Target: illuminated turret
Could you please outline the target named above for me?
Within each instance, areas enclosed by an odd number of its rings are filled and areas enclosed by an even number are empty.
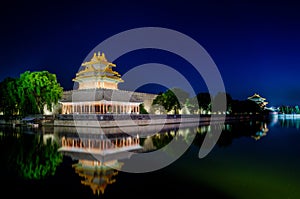
[[[261,97],[259,94],[255,93],[255,94],[249,97],[248,96],[248,100],[254,101],[256,103],[262,108],[264,109],[268,103],[269,102],[264,101],[267,99]]]
[[[78,72],[73,80],[74,81],[79,83],[79,85],[78,89],[92,89],[99,88],[114,89],[118,89],[118,83],[123,82],[125,82],[121,79],[121,75],[117,72],[112,70],[112,67],[115,67],[116,65],[110,62],[108,62],[106,58],[104,53],[102,53],[102,55],[99,51],[98,53],[94,53],[94,54],[90,61],[82,63],[82,65],[83,69]]]

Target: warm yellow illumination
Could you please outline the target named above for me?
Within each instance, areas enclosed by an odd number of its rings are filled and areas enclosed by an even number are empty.
[[[94,53],[94,54],[90,61],[89,61],[82,63],[82,65],[83,69],[76,73],[76,77],[72,80],[79,83],[79,88],[77,89],[92,89],[97,88],[114,89],[118,89],[118,83],[123,82],[125,82],[124,81],[119,73],[113,70],[112,71],[112,67],[115,67],[116,65],[108,61],[107,60],[104,53],[102,53],[102,55],[99,51],[98,53]]]

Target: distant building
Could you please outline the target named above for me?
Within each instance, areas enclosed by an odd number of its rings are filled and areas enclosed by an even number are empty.
[[[120,74],[111,68],[117,66],[107,60],[104,54],[99,52],[94,54],[90,61],[82,63],[82,69],[78,72],[73,80],[74,82],[78,83],[78,90],[65,91],[60,102],[62,106],[61,114],[105,114],[109,113],[118,114],[139,114],[140,104],[144,103],[144,107],[149,113],[153,99],[158,95],[131,91],[119,90],[118,88],[118,84],[124,82]]]
[[[260,94],[255,93],[255,94],[249,97],[248,96],[248,100],[249,100],[253,101],[257,104],[263,109],[265,109],[267,104],[269,103],[264,100],[267,100],[259,95]]]

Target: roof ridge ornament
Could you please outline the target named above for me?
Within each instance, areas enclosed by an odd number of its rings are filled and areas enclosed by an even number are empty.
[[[118,83],[124,82],[124,81],[121,77],[121,76],[118,72],[113,70],[112,67],[115,67],[116,65],[108,61],[107,60],[105,55],[104,52],[97,51],[99,52],[93,52],[93,57],[88,61],[84,62],[81,66],[83,66],[81,70],[77,73],[75,78],[72,80],[79,83],[79,85],[78,89],[105,88],[114,89],[118,89]]]

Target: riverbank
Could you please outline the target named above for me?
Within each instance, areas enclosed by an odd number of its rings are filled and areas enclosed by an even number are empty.
[[[40,119],[36,121],[40,126],[55,126],[78,127],[100,127],[104,128],[108,127],[137,126],[159,125],[164,124],[196,123],[203,124],[208,124],[211,122],[216,122],[241,121],[255,119],[265,119],[269,117],[268,115],[190,115],[166,115],[144,114],[104,114],[79,114],[75,115],[69,114],[61,114],[54,116],[45,116]],[[7,121],[3,120],[0,120],[0,124],[7,125],[17,126],[18,125],[26,125],[22,119],[16,119]]]
[[[278,114],[278,118],[281,119],[300,119],[300,114]]]
[[[127,115],[90,115],[60,115],[54,120],[53,125],[56,126],[61,126],[92,127],[97,127],[101,126],[102,128],[109,127],[132,126],[143,126],[154,125],[169,124],[192,123],[197,123],[202,124],[212,122],[218,122],[234,120],[247,120],[256,117],[260,117],[262,116],[244,115],[235,116],[225,115],[155,115],[149,114]]]

